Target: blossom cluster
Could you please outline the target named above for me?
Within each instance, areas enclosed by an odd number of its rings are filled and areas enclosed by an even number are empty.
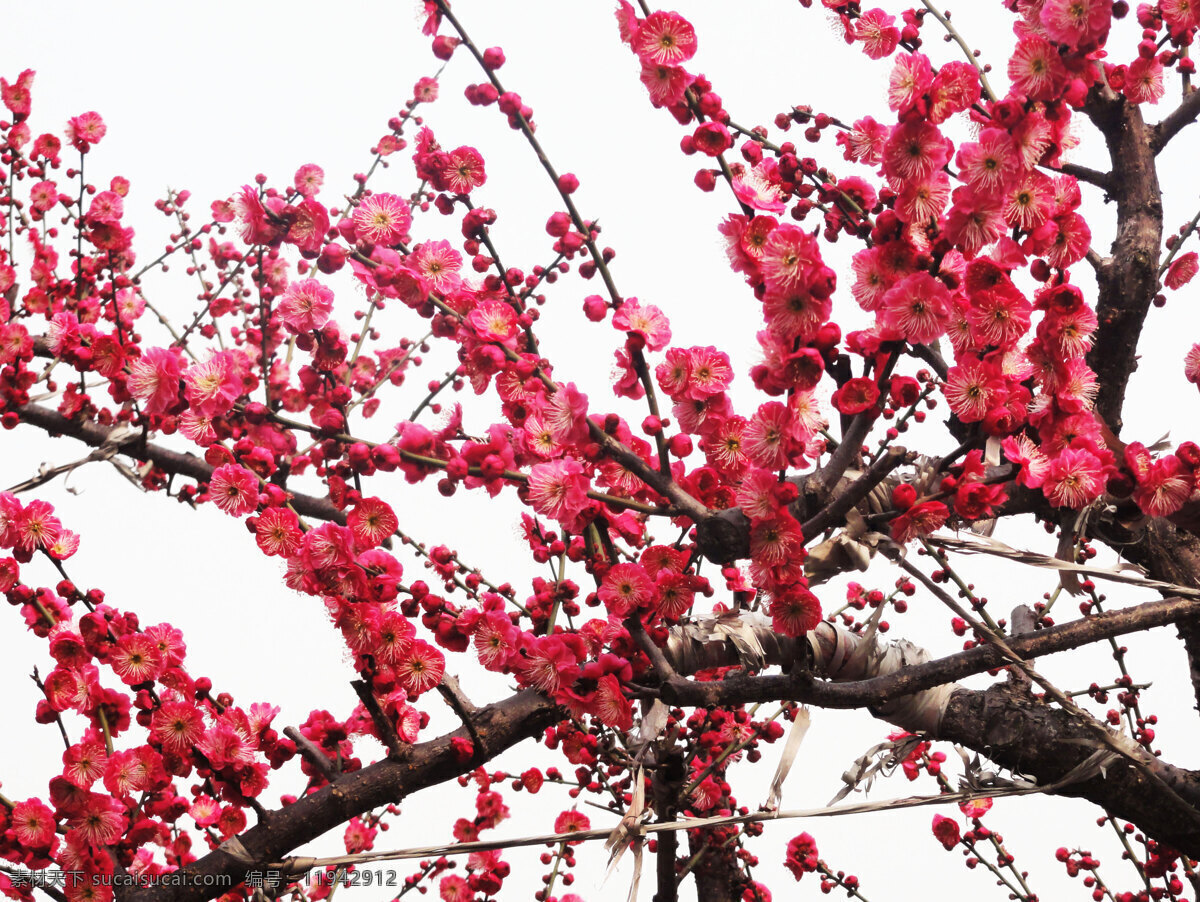
[[[847,42],[889,66],[886,121],[841,118],[795,106],[774,121],[816,145],[832,133],[850,174],[840,175],[765,128],[738,127],[709,78],[692,70],[700,48],[695,27],[674,11],[640,12],[621,0],[615,18],[651,101],[686,129],[680,151],[705,161],[694,182],[708,192],[725,178],[733,211],[717,227],[755,316],[761,360],[745,372],[755,398],[739,412],[732,395],[737,364],[719,346],[677,346],[663,308],[617,289],[598,224],[578,211],[580,179],[544,163],[558,198],[540,239],[547,264],[501,264],[484,154],[473,145],[443,144],[418,109],[439,99],[439,81],[425,77],[371,151],[417,186],[408,193],[372,169],[334,200],[319,165],[306,164],[282,187],[261,176],[212,204],[196,227],[188,191],[171,191],[157,206],[175,230],[163,257],[140,265],[126,211],[130,183],[119,175],[96,187],[62,160],[91,153],[107,132],[96,112],[72,117],[63,137],[30,131],[32,71],[1,83],[5,229],[29,259],[0,247],[0,425],[16,428],[44,390],[61,421],[140,461],[134,480],[239,519],[263,555],[282,562],[286,587],[317,600],[342,638],[366,697],[343,717],[315,710],[299,728],[306,793],[362,766],[356,739],[371,735],[388,747],[418,743],[429,722],[424,696],[441,688],[455,653],[550,699],[568,714],[543,737],[576,768],[574,792],[605,793],[619,810],[631,803],[634,775],[610,755],[633,725],[653,653],[676,624],[709,613],[761,608],[782,636],[804,637],[826,618],[806,567],[810,545],[852,516],[822,519],[941,395],[961,450],[922,470],[911,460],[853,515],[903,545],[950,524],[994,518],[1020,489],[1038,493],[1049,507],[1079,511],[1106,497],[1153,517],[1176,515],[1200,487],[1200,446],[1185,441],[1172,454],[1117,440],[1094,409],[1099,382],[1087,359],[1100,323],[1073,268],[1091,251],[1080,186],[1065,163],[1078,113],[1098,91],[1138,104],[1158,102],[1167,69],[1192,74],[1187,48],[1200,25],[1193,4],[1168,0],[1138,8],[1143,37],[1131,62],[1112,64],[1104,48],[1113,18],[1129,9],[1101,0],[1025,0],[1012,4],[1017,41],[1000,97],[975,61],[936,63],[921,47],[927,17],[825,0]],[[168,623],[149,627],[67,580],[63,568],[80,542],[45,502],[0,495],[0,587],[54,660],[36,716],[49,724],[74,711],[85,723],[48,795],[0,808],[0,854],[31,868],[55,860],[98,874],[116,866],[150,874],[194,861],[185,815],[211,846],[238,833],[274,771],[297,754],[297,743],[272,729],[277,707],[241,707],[186,670],[184,637]],[[426,546],[400,530],[399,480],[514,497],[532,562],[554,567],[523,590],[485,580],[446,545]],[[725,768],[781,737],[790,706],[767,719],[740,708],[668,712],[671,731],[689,749],[678,810],[703,816],[739,810]],[[607,404],[544,345],[538,330],[545,290],[571,271],[588,284],[581,312],[609,336],[615,365]],[[532,108],[499,81],[505,53],[444,33],[446,5],[428,1],[425,31],[439,61],[469,48],[485,75],[464,92],[470,105],[497,112],[537,150]],[[476,815],[455,827],[460,842],[498,825],[508,812],[473,740],[455,737],[452,753],[477,786]],[[454,368],[429,386],[410,417],[373,432],[386,390],[411,384],[433,341],[452,349]],[[201,285],[191,317],[167,329],[144,278],[176,255]],[[460,877],[439,863],[421,873],[450,901],[497,893],[509,868],[497,853],[479,853]],[[827,869],[805,833],[788,844],[786,867],[852,890],[857,880]],[[1197,273],[1198,257],[1172,241],[1162,286],[1178,291]],[[696,834],[713,854],[751,864],[737,827]],[[344,836],[348,852],[370,850],[383,814],[352,819]],[[23,584],[20,568],[41,556],[65,577],[53,590]],[[741,526],[746,546],[706,547],[700,532],[714,521]],[[849,279],[840,292],[829,244],[854,242]],[[853,584],[851,610],[908,605]],[[919,745],[901,767],[936,774],[942,759]],[[430,581],[406,575],[397,542],[421,556]],[[425,337],[386,339],[382,322],[419,323]],[[933,832],[950,849],[961,840],[957,822],[939,819]],[[446,403],[441,393],[468,389],[494,404]],[[1186,362],[1187,379],[1200,384],[1200,344]],[[584,829],[587,819],[571,810],[554,829]],[[882,422],[880,445],[867,455],[859,447]],[[701,573],[703,557],[720,566],[721,582]],[[734,669],[719,667],[694,676],[717,681]],[[541,774],[517,782],[536,792]]]

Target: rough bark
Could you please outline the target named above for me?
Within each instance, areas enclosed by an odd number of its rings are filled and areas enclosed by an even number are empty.
[[[268,863],[282,860],[293,850],[366,811],[401,800],[419,790],[447,782],[479,765],[481,756],[464,762],[455,753],[451,740],[472,738],[466,727],[413,747],[402,762],[389,758],[343,776],[324,788],[268,815],[264,821],[237,837],[246,854],[239,858],[225,844],[183,869],[184,883],[133,888],[119,895],[123,902],[194,902],[215,897],[243,881],[248,870],[263,871]],[[561,716],[556,706],[534,691],[526,690],[498,703],[481,708],[473,714],[474,731],[486,746],[486,756],[493,756],[526,739],[538,735]]]
[[[1099,295],[1096,310],[1099,325],[1087,361],[1096,374],[1099,387],[1095,409],[1115,435],[1121,433],[1121,413],[1129,378],[1137,366],[1137,349],[1144,321],[1159,287],[1158,269],[1163,227],[1163,211],[1151,133],[1143,121],[1139,105],[1129,103],[1106,88],[1094,88],[1085,110],[1105,138],[1114,173],[1120,173],[1109,185],[1109,195],[1117,204],[1117,233],[1109,259],[1103,262],[1097,273]]]
[[[689,836],[689,849],[692,855],[702,855],[691,872],[695,882],[698,902],[738,902],[741,896],[742,873],[737,866],[732,848],[713,843],[710,831],[690,831]]]
[[[1006,684],[999,684],[982,691],[958,690],[944,713],[938,737],[980,751],[997,764],[1047,784],[1061,779],[1101,747],[1091,729],[1062,709],[1014,691]],[[1163,763],[1155,770],[1185,802],[1182,806],[1125,759],[1110,760],[1102,772],[1086,780],[1063,787],[1058,794],[1089,799],[1114,816],[1135,823],[1140,830],[1194,858],[1200,853],[1200,774]]]
[[[1161,519],[1153,519],[1146,523],[1140,535],[1122,546],[1125,556],[1146,568],[1155,578],[1181,585],[1200,588],[1200,538],[1183,528]],[[1175,624],[1186,653],[1190,680],[1197,707],[1200,711],[1200,613],[1195,615],[1182,617]]]

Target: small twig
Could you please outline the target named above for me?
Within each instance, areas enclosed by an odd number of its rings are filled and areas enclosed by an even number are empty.
[[[805,522],[802,526],[802,533],[807,541],[842,521],[851,508],[856,506],[898,466],[902,463],[907,454],[907,449],[895,445],[886,452],[861,476],[856,480],[841,494]]]
[[[362,680],[353,680],[351,685],[365,708],[371,717],[381,740],[388,749],[391,758],[395,760],[402,760],[411,752],[411,746],[403,743],[396,733],[393,725],[382,709],[367,683]]]
[[[950,37],[960,46],[969,61],[977,71],[984,93],[989,100],[993,101],[997,99],[990,85],[983,67],[973,51],[962,36],[950,22],[948,16],[944,15],[936,9],[926,0],[920,0],[926,9],[935,17],[947,32]]]
[[[483,761],[487,761],[492,757],[475,724],[473,715],[479,710],[464,694],[457,679],[449,673],[444,673],[441,681],[437,687],[438,691],[449,705],[455,712],[463,723],[471,737],[474,747],[475,757]]]
[[[340,775],[340,771],[324,752],[294,727],[289,726],[284,729],[284,734],[295,743],[301,755],[320,771],[329,783],[333,783]]]

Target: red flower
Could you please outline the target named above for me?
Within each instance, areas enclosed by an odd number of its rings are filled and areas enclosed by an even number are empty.
[[[1197,273],[1200,268],[1200,256],[1194,251],[1182,255],[1172,262],[1164,278],[1164,284],[1168,289],[1176,290],[1189,282]]]
[[[676,13],[659,11],[651,14],[641,23],[631,40],[632,49],[645,64],[676,66],[692,58],[696,51],[697,39],[692,25]]]
[[[831,401],[834,407],[841,413],[848,416],[856,415],[872,408],[877,404],[880,396],[879,388],[873,379],[866,377],[857,377],[849,380],[833,394]]]
[[[791,839],[788,844],[784,864],[793,874],[798,882],[805,873],[816,871],[819,866],[819,855],[815,840],[811,835],[805,832]]]
[[[946,505],[939,501],[927,501],[913,506],[893,520],[891,526],[892,539],[904,544],[919,536],[927,535],[944,525],[949,515]]]
[[[347,525],[353,534],[358,548],[365,549],[377,547],[398,529],[398,519],[390,506],[377,497],[362,498],[347,518]]]
[[[18,123],[28,117],[31,111],[31,89],[35,73],[32,69],[23,70],[14,83],[10,84],[7,80],[0,78],[0,100],[13,114]]]
[[[932,831],[935,837],[948,850],[953,849],[960,840],[960,827],[956,821],[938,814],[934,814],[932,824]]]
[[[258,480],[252,472],[238,464],[227,464],[214,470],[209,482],[209,497],[218,508],[233,516],[241,516],[254,510],[258,503]]]

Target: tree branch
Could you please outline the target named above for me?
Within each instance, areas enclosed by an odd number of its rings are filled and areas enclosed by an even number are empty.
[[[1061,162],[1057,166],[1049,167],[1052,171],[1071,176],[1079,180],[1108,191],[1111,185],[1111,173],[1105,173],[1077,164],[1066,162]]]
[[[27,404],[15,409],[21,422],[41,429],[53,436],[67,436],[78,440],[92,447],[99,447],[107,441],[114,428],[70,419],[52,409],[36,404]],[[175,451],[145,440],[122,442],[119,453],[137,460],[150,462],[169,473],[189,477],[206,483],[211,477],[214,468],[201,458],[189,453]],[[292,506],[298,514],[320,520],[329,521],[345,525],[346,515],[328,500],[300,493],[293,493]]]
[[[1115,435],[1121,432],[1121,413],[1128,381],[1137,364],[1137,348],[1145,318],[1158,291],[1158,262],[1162,238],[1163,210],[1150,131],[1144,123],[1139,105],[1130,103],[1108,90],[1093,89],[1084,109],[1105,138],[1114,172],[1120,171],[1121,177],[1113,180],[1108,190],[1117,203],[1117,232],[1110,259],[1103,262],[1097,270],[1099,294],[1096,310],[1099,325],[1087,361],[1097,377],[1099,389],[1094,408]]]
[[[1165,118],[1154,126],[1151,144],[1154,154],[1161,152],[1173,137],[1184,128],[1194,122],[1200,114],[1200,90],[1194,90]]]
[[[449,781],[475,766],[473,761],[464,762],[457,756],[451,740],[470,737],[465,727],[415,746],[404,762],[385,759],[353,773],[343,774],[335,782],[272,813],[268,823],[245,831],[237,838],[241,848],[226,843],[185,868],[178,883],[133,887],[118,896],[124,902],[197,902],[223,894],[245,879],[247,871],[261,869],[265,863],[284,859],[292,850],[368,810],[396,802],[417,791]],[[472,719],[492,752],[498,753],[526,739],[538,735],[561,716],[556,706],[538,693],[529,689],[498,703],[477,710]]]
[[[679,677],[663,685],[663,699],[671,704],[700,707],[733,705],[773,700],[788,700],[830,708],[878,707],[896,699],[1007,665],[1008,661],[997,646],[982,645],[925,663],[908,666],[886,675],[840,682],[825,682],[813,678],[825,675],[795,665],[810,661],[809,644],[844,642],[844,657],[851,657],[864,638],[825,621],[804,639],[792,639],[778,635],[765,624],[754,632],[764,651],[764,666],[780,666],[792,673],[762,676],[736,675],[717,681],[696,682]],[[1200,615],[1200,599],[1170,598],[1080,619],[1008,639],[1009,647],[1024,659],[1037,658],[1122,635],[1168,625],[1186,617]],[[676,630],[665,652],[680,673],[743,664],[741,653],[732,641],[706,641],[688,636],[686,627]]]

